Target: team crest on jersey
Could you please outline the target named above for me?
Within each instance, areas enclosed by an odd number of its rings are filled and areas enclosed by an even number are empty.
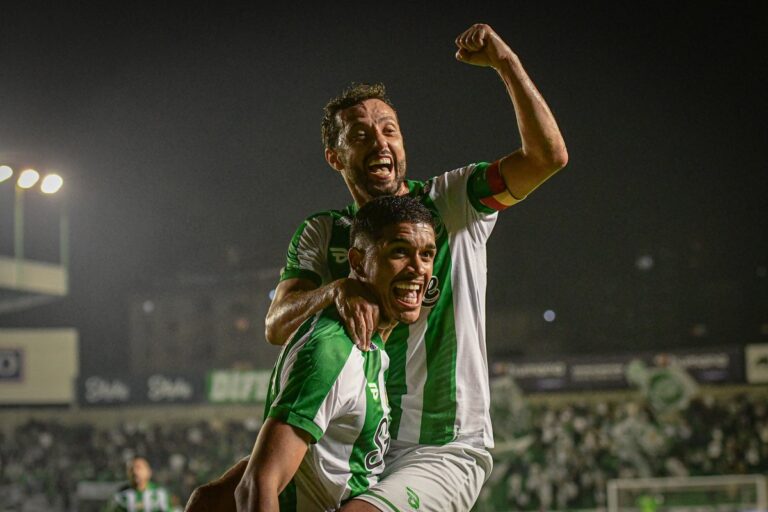
[[[347,249],[336,247],[330,247],[329,250],[336,263],[345,263],[348,259],[348,253]]]
[[[433,275],[429,282],[422,301],[422,306],[426,306],[429,307],[434,305],[437,301],[440,295],[439,283],[439,279]]]

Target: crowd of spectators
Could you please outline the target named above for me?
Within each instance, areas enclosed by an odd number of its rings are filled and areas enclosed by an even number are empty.
[[[694,399],[682,413],[660,417],[641,400],[552,405],[527,404],[523,397],[505,410],[493,410],[497,441],[494,472],[485,487],[477,510],[544,510],[603,509],[606,504],[606,482],[612,478],[768,473],[768,404],[765,399],[739,395],[720,400],[706,395]],[[153,480],[171,491],[180,511],[194,487],[220,475],[229,465],[250,452],[260,426],[257,420],[241,421],[208,420],[191,423],[151,423],[139,421],[102,428],[84,424],[66,426],[54,421],[29,421],[0,438],[0,502],[3,510],[30,511],[36,510],[65,511],[84,509],[75,494],[79,482],[123,482],[125,461],[138,454],[147,457],[154,470]]]
[[[658,415],[643,399],[624,401],[528,406],[523,416],[529,418],[527,425],[503,425],[503,415],[497,413],[494,417],[498,447],[496,451],[494,472],[483,490],[483,510],[552,510],[605,509],[607,482],[614,478],[682,477],[719,475],[768,474],[768,400],[742,394],[721,399],[705,394],[693,399],[687,408],[675,414]]]
[[[123,423],[110,428],[98,428],[88,424],[66,425],[53,421],[31,421],[14,429],[10,436],[3,436],[0,443],[0,511],[66,511],[102,508],[83,504],[77,497],[78,482],[125,482],[125,462],[137,455],[147,458],[153,469],[153,481],[166,487],[172,493],[172,503],[176,509],[181,510],[192,491],[199,484],[220,476],[226,468],[250,452],[260,426],[260,421],[225,421],[210,419],[193,423],[136,421]]]

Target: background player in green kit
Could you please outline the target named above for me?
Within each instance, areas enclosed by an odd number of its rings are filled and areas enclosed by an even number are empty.
[[[165,512],[171,510],[169,494],[165,488],[158,486],[151,481],[152,470],[149,463],[144,457],[134,457],[125,465],[129,483],[114,494],[104,510],[108,512]]]
[[[431,276],[436,247],[431,213],[416,200],[405,196],[390,196],[371,201],[358,211],[351,227],[349,261],[356,277],[381,306],[380,320],[369,351],[362,351],[354,346],[333,306],[321,311],[301,325],[284,347],[273,371],[265,420],[243,478],[235,493],[238,511],[337,510],[344,501],[365,491],[376,481],[383,468],[383,458],[389,444],[389,413],[384,376],[389,359],[381,348],[397,322],[412,323],[418,319],[424,294]],[[277,498],[292,478],[296,488]]]
[[[344,209],[318,213],[307,218],[294,235],[289,248],[287,262],[266,319],[267,340],[282,345],[307,318],[334,305],[354,341],[366,348],[377,323],[381,308],[360,283],[348,277],[348,262],[344,261],[346,230],[355,209],[382,195],[407,195],[419,199],[435,216],[437,249],[433,277],[426,291],[421,318],[412,325],[396,327],[385,346],[391,362],[386,384],[393,416],[390,428],[392,441],[383,478],[367,492],[345,506],[345,510],[377,510],[462,511],[471,509],[493,467],[488,449],[493,447],[485,338],[486,242],[496,221],[498,212],[518,202],[567,164],[568,155],[556,121],[516,55],[488,25],[475,24],[456,37],[456,58],[461,62],[494,69],[503,82],[513,105],[522,147],[493,162],[472,163],[423,182],[406,180],[406,154],[397,115],[382,86],[353,86],[327,105],[322,127],[326,161],[344,180],[355,203]],[[216,485],[221,489],[238,474],[235,469]]]

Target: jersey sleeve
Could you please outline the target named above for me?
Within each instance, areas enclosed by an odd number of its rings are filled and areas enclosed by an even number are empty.
[[[453,236],[458,236],[462,233],[467,233],[475,244],[484,244],[492,231],[497,218],[497,210],[486,206],[479,199],[488,193],[487,169],[493,165],[484,162],[463,167],[442,174],[429,181],[426,188],[432,202],[438,211],[440,219],[449,233]]]
[[[327,215],[316,215],[305,220],[294,234],[288,247],[286,263],[281,272],[280,281],[293,278],[308,279],[318,286],[328,279],[327,249],[330,237],[332,219]]]
[[[297,344],[288,356],[280,372],[280,391],[275,398],[267,415],[307,432],[316,443],[322,436],[332,420],[346,412],[347,405],[343,397],[344,390],[339,378],[352,352],[354,345],[345,339],[339,340],[324,338],[314,338],[303,344]]]
[[[474,165],[467,184],[467,195],[474,209],[482,213],[491,213],[501,211],[523,200],[514,197],[508,190],[500,173],[500,160],[492,163],[481,162]]]

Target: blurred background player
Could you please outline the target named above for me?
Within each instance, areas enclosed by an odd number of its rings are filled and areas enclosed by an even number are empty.
[[[149,463],[145,458],[136,456],[128,462],[126,468],[129,483],[116,492],[106,507],[105,512],[135,512],[139,511],[148,512],[163,512],[171,510],[169,495],[166,489],[156,484],[151,481],[152,471]]]

